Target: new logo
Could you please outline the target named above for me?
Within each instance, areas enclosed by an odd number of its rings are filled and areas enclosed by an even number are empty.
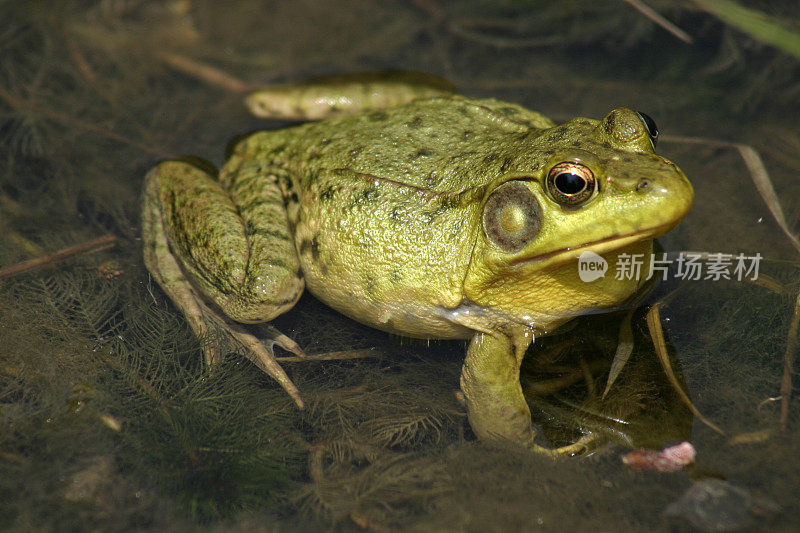
[[[585,251],[580,254],[578,261],[579,274],[580,279],[584,282],[592,282],[604,276],[608,269],[608,263],[602,256],[592,251]]]

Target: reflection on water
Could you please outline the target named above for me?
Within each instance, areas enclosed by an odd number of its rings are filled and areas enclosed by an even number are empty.
[[[566,440],[590,436],[594,446],[610,441],[626,447],[660,449],[666,445],[691,439],[692,414],[668,379],[657,358],[644,318],[645,309],[638,309],[633,320],[634,352],[606,394],[606,386],[618,339],[614,334],[625,314],[597,315],[576,320],[563,333],[540,339],[537,343],[536,356],[527,358],[523,366],[521,381],[533,410],[546,424],[543,429],[549,440],[564,445]],[[681,376],[679,361],[671,350],[671,363],[677,375]]]
[[[623,105],[654,116],[665,134],[715,138],[753,144],[763,155],[792,224],[796,219],[800,142],[795,118],[797,61],[756,42],[689,5],[651,4],[695,38],[696,45],[682,44],[623,2],[409,2],[239,1],[233,6],[205,0],[98,2],[4,2],[0,35],[0,264],[7,266],[111,233],[120,240],[115,248],[1,282],[0,292],[0,528],[13,530],[196,529],[200,524],[273,527],[286,530],[335,528],[510,531],[608,528],[649,531],[665,525],[664,510],[691,517],[694,493],[708,494],[723,477],[725,501],[747,511],[740,523],[794,530],[800,517],[797,394],[790,403],[788,431],[779,432],[781,360],[798,281],[796,257],[759,198],[737,153],[724,148],[661,142],[659,151],[678,163],[696,187],[695,207],[681,226],[661,240],[667,251],[692,250],[763,255],[762,271],[787,287],[783,292],[738,282],[686,282],[662,312],[674,364],[697,408],[725,431],[723,436],[691,418],[658,364],[639,313],[634,319],[635,352],[607,394],[602,396],[620,330],[613,317],[590,316],[535,344],[527,356],[523,384],[543,438],[557,446],[592,434],[600,437],[592,456],[557,461],[476,443],[455,393],[464,349],[459,343],[405,341],[355,324],[308,297],[275,324],[312,353],[378,347],[376,358],[286,365],[310,406],[301,413],[251,365],[234,354],[212,375],[200,365],[200,346],[142,268],[137,200],[144,172],[159,158],[191,152],[220,163],[226,143],[237,134],[266,126],[246,113],[236,86],[210,82],[206,66],[250,85],[320,74],[389,68],[419,69],[449,78],[462,92],[517,102],[560,120],[580,115],[598,118]],[[669,475],[644,474],[625,468],[618,456],[630,447],[660,447],[689,439],[699,451],[693,470]],[[796,3],[755,3],[785,20],[796,20]]]

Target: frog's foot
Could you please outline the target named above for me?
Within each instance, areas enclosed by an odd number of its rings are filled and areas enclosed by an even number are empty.
[[[245,348],[245,355],[258,367],[278,382],[281,386],[293,399],[299,408],[304,408],[304,403],[297,388],[276,360],[273,348],[276,344],[282,348],[293,353],[299,357],[305,358],[306,354],[294,341],[273,327],[268,325],[268,340],[263,342],[239,325],[228,322],[228,332],[234,340]]]
[[[291,339],[269,324],[265,326],[267,333],[267,339],[264,343],[240,325],[232,322],[211,308],[195,294],[190,284],[186,281],[177,263],[171,255],[161,256],[146,251],[147,264],[159,284],[185,316],[196,336],[201,339],[204,358],[207,368],[212,371],[219,366],[224,343],[214,342],[217,333],[223,333],[242,349],[246,357],[271,377],[276,380],[301,409],[305,406],[298,389],[275,358],[273,348],[274,344],[301,357],[305,357],[303,350]]]
[[[584,435],[574,443],[556,448],[553,451],[559,456],[572,456],[583,455],[596,448],[597,444],[601,439],[599,434],[593,432]]]

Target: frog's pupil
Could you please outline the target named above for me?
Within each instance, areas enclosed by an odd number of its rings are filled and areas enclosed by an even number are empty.
[[[583,191],[587,184],[586,179],[577,174],[570,172],[563,172],[556,177],[554,183],[556,187],[562,194],[569,195],[574,195]]]

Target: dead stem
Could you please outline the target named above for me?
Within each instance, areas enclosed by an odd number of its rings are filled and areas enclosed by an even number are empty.
[[[694,405],[675,374],[670,361],[662,329],[660,315],[660,303],[655,303],[646,314],[646,320],[658,359],[668,379],[680,398],[697,418],[709,427],[723,435],[725,434],[721,429],[701,414]]]
[[[689,44],[693,44],[693,40],[688,34],[666,19],[657,12],[642,2],[635,0],[623,0],[656,24],[677,38]]]
[[[116,244],[117,239],[114,235],[108,234],[98,238],[65,248],[59,250],[53,253],[37,258],[25,261],[0,269],[0,280],[11,277],[52,264],[60,262],[75,256],[89,254],[110,248]]]
[[[756,431],[740,433],[731,437],[727,442],[728,445],[742,445],[762,443],[772,438],[775,430],[771,428],[766,428],[768,429],[756,430]]]
[[[757,151],[751,146],[743,144],[700,138],[667,136],[667,141],[695,144],[703,144],[733,148],[738,151],[749,171],[755,186],[779,226],[797,251],[800,252],[800,240],[790,229],[781,205],[763,161]],[[781,382],[781,406],[780,425],[782,432],[787,430],[791,389],[792,362],[797,348],[798,327],[800,323],[800,294],[798,294],[787,339],[786,349],[784,355],[783,374]],[[769,281],[763,280],[760,285],[775,291],[780,292]]]
[[[66,44],[67,50],[71,58],[85,79],[95,87],[99,86],[99,78],[73,40],[69,38],[66,31],[62,28],[62,38]],[[108,96],[104,94],[101,94],[105,99],[111,103]]]
[[[794,357],[797,350],[798,338],[798,328],[800,325],[800,292],[796,300],[788,334],[786,348],[783,361],[783,374],[781,382],[780,394],[781,400],[780,427],[782,432],[786,432],[788,427],[789,408],[792,388],[792,370]]]
[[[21,235],[20,233],[9,228],[5,224],[1,224],[4,230],[4,238],[14,245],[26,251],[30,255],[40,255],[45,253],[44,249],[35,243]],[[0,223],[4,222],[0,217]]]
[[[365,348],[367,349],[338,351],[309,355],[303,357],[293,356],[274,357],[277,362],[310,362],[314,361],[345,360],[365,358],[380,356],[381,352],[376,348]]]
[[[752,38],[777,48],[800,59],[800,38],[795,30],[795,21],[786,21],[730,0],[693,0],[701,9],[718,18],[726,24],[746,33]]]
[[[763,288],[780,295],[787,295],[792,293],[789,287],[768,275],[759,272],[758,279],[748,279],[747,282]]]
[[[564,370],[564,374],[558,377],[541,380],[528,384],[524,388],[524,393],[542,397],[557,393],[568,387],[577,383],[583,379],[587,381],[587,388],[594,373],[604,369],[608,364],[603,361],[590,361],[580,368],[571,368]]]
[[[220,70],[185,56],[160,50],[154,51],[155,57],[172,68],[178,71],[189,75],[234,93],[246,93],[256,88]]]
[[[587,396],[592,399],[596,399],[596,393],[597,393],[594,381],[594,377],[592,371],[590,367],[583,356],[579,356],[579,361],[580,369],[586,384],[587,390]]]
[[[325,447],[318,444],[310,445],[308,461],[309,476],[314,483],[318,485],[324,481],[324,469],[323,462]]]
[[[605,389],[601,398],[605,398],[611,387],[624,367],[633,352],[634,346],[634,342],[632,328],[632,318],[634,310],[629,310],[621,322],[618,335],[618,344],[611,366]]]
[[[21,204],[5,195],[0,195],[0,216],[8,215],[14,217],[30,216],[30,212]]]
[[[10,228],[9,219],[18,218],[30,215],[29,211],[17,202],[4,195],[0,195],[0,228],[3,228],[4,233],[3,238],[24,250],[30,255],[42,255],[46,252],[42,247],[26,238],[18,232]]]

